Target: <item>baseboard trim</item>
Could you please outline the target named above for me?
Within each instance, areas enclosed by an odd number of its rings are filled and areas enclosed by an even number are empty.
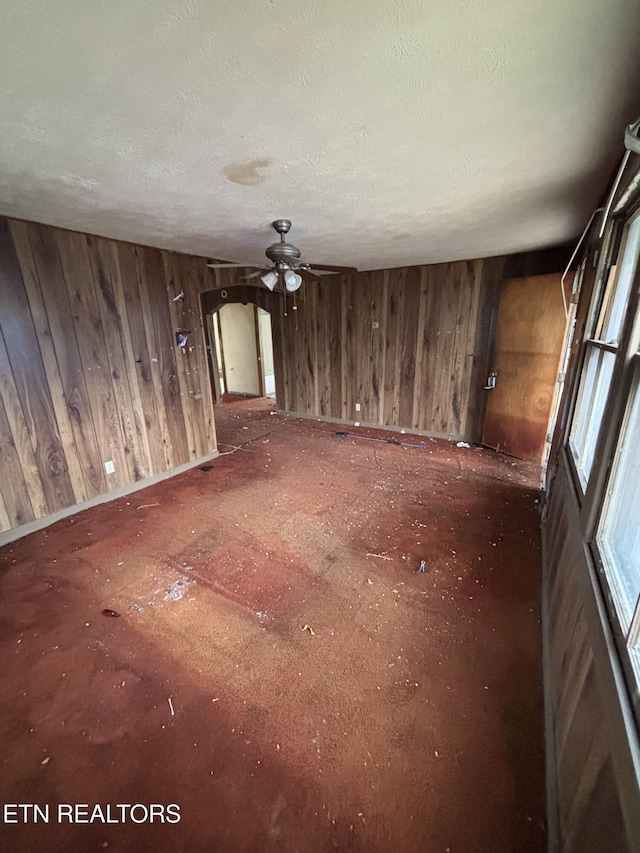
[[[59,521],[93,507],[131,494],[185,472],[191,469],[216,458],[220,455],[219,450],[215,452],[139,481],[122,486],[86,501],[79,503],[26,523],[18,527],[0,533],[0,547],[45,528]]]

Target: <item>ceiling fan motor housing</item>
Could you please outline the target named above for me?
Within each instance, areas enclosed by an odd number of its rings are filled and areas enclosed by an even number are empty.
[[[299,249],[293,245],[285,242],[277,242],[268,247],[265,253],[268,259],[275,263],[282,261],[290,263],[296,261],[301,257],[301,253]]]

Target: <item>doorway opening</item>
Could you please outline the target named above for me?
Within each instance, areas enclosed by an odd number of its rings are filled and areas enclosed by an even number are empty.
[[[269,312],[251,303],[227,303],[211,314],[207,315],[208,346],[214,401],[217,405],[239,397],[269,398],[275,402],[276,394],[271,317]]]

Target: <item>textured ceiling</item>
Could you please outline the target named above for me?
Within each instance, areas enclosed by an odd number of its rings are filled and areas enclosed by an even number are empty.
[[[56,0],[0,0],[0,213],[152,245],[237,261],[263,261],[263,250],[275,237],[268,224],[276,216],[294,219],[290,238],[310,261],[348,264],[368,269],[484,256],[557,244],[575,237],[582,229],[622,153],[623,129],[640,111],[640,2],[634,0],[327,0]]]

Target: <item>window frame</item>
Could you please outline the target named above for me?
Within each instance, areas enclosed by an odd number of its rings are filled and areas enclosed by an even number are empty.
[[[562,440],[563,456],[572,480],[580,508],[580,520],[584,546],[591,555],[608,612],[608,617],[638,723],[640,724],[640,593],[637,599],[628,626],[624,626],[620,616],[620,602],[606,550],[598,540],[614,488],[616,454],[620,448],[629,415],[640,391],[640,243],[636,244],[629,294],[617,346],[593,337],[604,318],[606,291],[612,267],[617,266],[616,277],[622,266],[620,262],[627,247],[630,228],[640,215],[640,191],[632,204],[618,212],[610,221],[604,239],[587,311],[583,332],[573,367]],[[606,400],[598,429],[592,466],[585,490],[583,486],[570,442],[573,424],[579,410],[581,380],[588,363],[589,354],[596,348],[617,353]]]

